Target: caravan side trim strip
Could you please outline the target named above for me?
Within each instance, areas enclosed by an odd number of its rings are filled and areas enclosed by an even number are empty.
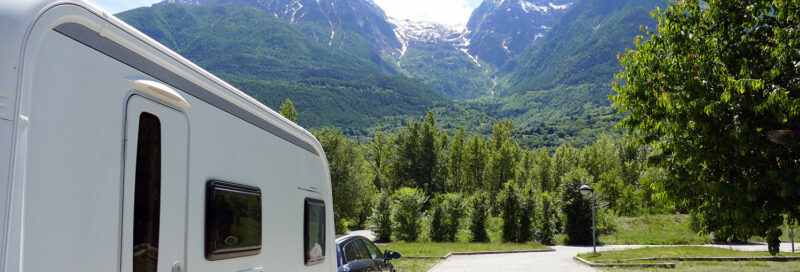
[[[300,138],[253,114],[218,96],[188,80],[113,41],[101,36],[97,33],[86,27],[77,23],[64,23],[54,28],[54,30],[68,37],[116,60],[157,79],[222,110],[293,144],[315,155],[320,156],[313,146]]]

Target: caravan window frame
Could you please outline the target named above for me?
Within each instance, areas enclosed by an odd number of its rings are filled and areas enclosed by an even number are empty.
[[[310,266],[324,262],[326,257],[326,242],[327,237],[326,228],[326,208],[325,203],[323,200],[311,198],[305,198],[304,205],[303,241],[303,253],[305,265]],[[309,243],[310,235],[309,228],[310,219],[315,219],[310,217],[310,208],[321,208],[321,218],[315,218],[319,220],[316,225],[319,226],[318,233],[319,234],[318,239],[322,244],[320,245],[322,250],[321,256],[312,258],[309,253],[310,252]]]
[[[205,228],[205,258],[212,261],[242,257],[256,255],[260,253],[263,243],[263,233],[262,196],[260,188],[252,186],[217,180],[208,180],[206,188],[206,205]],[[221,238],[220,222],[220,220],[224,220],[221,215],[221,209],[225,210],[224,212],[230,215],[232,208],[241,208],[240,206],[234,207],[225,207],[219,206],[217,199],[221,192],[230,195],[238,197],[251,198],[256,197],[258,204],[244,207],[247,209],[257,209],[251,213],[256,216],[257,225],[252,228],[258,229],[256,241],[259,243],[232,247],[224,247],[219,243],[234,243],[240,241],[233,235],[229,235],[224,238]],[[246,203],[234,203],[234,205],[239,204],[248,204]],[[233,231],[228,230],[228,235]]]

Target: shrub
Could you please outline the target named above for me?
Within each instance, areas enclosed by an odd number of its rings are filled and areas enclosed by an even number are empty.
[[[487,224],[488,209],[487,208],[487,198],[484,193],[480,192],[473,195],[470,199],[470,225],[469,227],[471,235],[471,242],[489,242],[488,234],[486,230]]]
[[[394,210],[392,216],[394,224],[394,232],[398,240],[411,242],[416,241],[420,233],[421,209],[425,199],[424,193],[420,189],[402,188],[395,192],[394,197]]]
[[[554,234],[556,230],[556,210],[549,195],[546,193],[541,194],[541,211],[539,212],[540,218],[538,222],[538,226],[537,239],[540,243],[545,244],[553,244],[554,240]]]
[[[376,206],[374,207],[372,217],[372,221],[375,226],[376,241],[381,242],[390,242],[392,234],[391,208],[391,198],[387,193],[383,193],[378,196],[378,201]]]
[[[504,184],[504,188],[500,193],[500,197],[502,208],[502,214],[501,216],[503,221],[502,234],[502,238],[503,242],[516,242],[519,238],[519,218],[520,208],[516,185],[514,181],[509,181]]]
[[[443,194],[442,209],[445,215],[444,227],[445,231],[445,241],[455,241],[459,229],[460,221],[465,215],[464,208],[464,203],[462,199],[462,195],[454,193]]]

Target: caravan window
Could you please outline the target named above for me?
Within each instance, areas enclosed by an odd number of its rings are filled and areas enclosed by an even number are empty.
[[[157,271],[159,239],[161,171],[161,125],[158,117],[152,114],[144,112],[140,114],[137,145],[134,192],[133,261],[133,272],[153,272]]]
[[[305,201],[304,224],[304,253],[306,265],[311,265],[323,262],[325,258],[325,203],[321,200],[307,198]]]
[[[211,180],[207,184],[206,198],[205,247],[205,255],[208,260],[218,260],[259,254],[262,243],[261,200],[261,192],[259,188],[250,186],[215,180]]]

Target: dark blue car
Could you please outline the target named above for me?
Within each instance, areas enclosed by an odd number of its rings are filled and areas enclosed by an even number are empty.
[[[402,257],[399,253],[387,250],[383,252],[375,245],[363,236],[352,235],[341,237],[336,240],[337,264],[339,272],[351,271],[352,272],[360,272],[365,271],[376,272],[380,271],[389,272],[395,272],[394,266],[388,261]]]

